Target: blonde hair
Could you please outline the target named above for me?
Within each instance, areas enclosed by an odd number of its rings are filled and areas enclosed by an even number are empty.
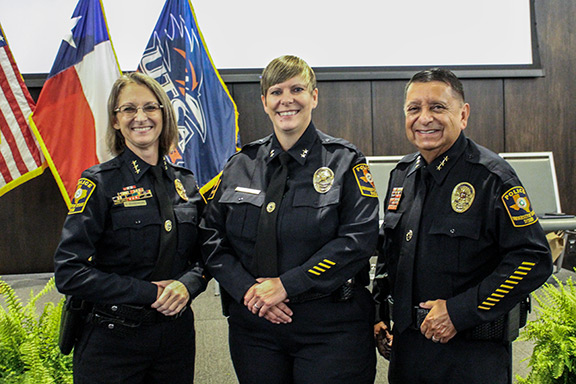
[[[274,85],[278,84],[297,76],[301,76],[306,84],[308,91],[311,92],[317,87],[316,78],[315,74],[311,67],[302,59],[298,57],[289,55],[284,55],[273,60],[269,63],[262,73],[261,80],[261,94],[265,97],[269,88]]]

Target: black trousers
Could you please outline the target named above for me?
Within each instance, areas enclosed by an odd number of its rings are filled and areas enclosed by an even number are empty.
[[[394,332],[394,338],[388,376],[389,384],[404,384],[408,383],[431,384],[508,384],[512,382],[510,376],[511,354],[511,343],[467,340],[463,335],[458,334],[446,344],[435,343],[425,338],[418,330],[408,329],[402,333]]]
[[[287,303],[294,313],[291,324],[275,325],[251,313],[242,304],[231,303],[229,322],[229,339],[231,355],[239,383],[244,384],[320,384],[324,383],[337,384],[372,384],[375,378],[376,368],[376,359],[373,332],[373,319],[374,311],[372,299],[368,291],[362,288],[356,290],[354,298],[347,302],[333,302],[330,297],[298,304]]]
[[[187,308],[180,318],[171,321],[131,328],[117,325],[112,329],[101,325],[87,324],[74,350],[73,367],[74,384],[114,384],[193,383],[194,376],[195,342],[194,317],[191,309]]]

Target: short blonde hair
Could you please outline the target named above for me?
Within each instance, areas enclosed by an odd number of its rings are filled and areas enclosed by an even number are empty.
[[[269,88],[274,85],[281,83],[297,76],[301,76],[306,83],[308,91],[311,92],[317,87],[316,77],[314,72],[310,66],[302,59],[298,57],[290,55],[284,55],[273,60],[269,63],[262,73],[261,80],[261,94],[265,97]]]
[[[163,127],[159,139],[159,155],[162,156],[169,154],[173,146],[177,143],[178,137],[178,129],[176,117],[169,98],[158,82],[149,76],[138,72],[122,75],[114,84],[108,99],[108,125],[106,133],[106,141],[108,148],[113,155],[117,155],[123,152],[126,148],[125,139],[120,131],[114,128],[114,124],[117,122],[115,109],[119,107],[117,104],[120,94],[123,88],[130,84],[136,84],[146,86],[154,94],[158,101],[162,106]]]

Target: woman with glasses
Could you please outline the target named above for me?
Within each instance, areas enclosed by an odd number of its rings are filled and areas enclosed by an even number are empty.
[[[178,134],[176,118],[167,95],[154,79],[139,73],[133,73],[116,80],[108,101],[109,122],[107,132],[107,147],[118,157],[92,167],[83,172],[62,232],[62,238],[55,255],[55,275],[58,288],[82,313],[82,325],[74,349],[74,383],[192,383],[194,375],[195,335],[191,301],[207,287],[200,262],[197,226],[204,204],[193,175],[189,170],[169,164],[164,158],[176,143]]]

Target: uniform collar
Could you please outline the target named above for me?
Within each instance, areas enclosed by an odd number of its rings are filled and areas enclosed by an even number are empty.
[[[312,121],[295,145],[287,151],[290,156],[301,165],[304,165],[311,149],[318,136],[315,128]],[[283,151],[280,144],[275,135],[272,135],[272,140],[268,156],[266,160],[267,164],[271,161]]]
[[[143,176],[152,166],[133,153],[129,148],[125,148],[124,152],[119,156],[127,165],[127,167],[132,175],[134,176],[135,181],[139,181]],[[164,156],[161,161],[164,169],[167,175],[172,179],[167,163]]]
[[[462,131],[458,138],[451,148],[435,159],[427,166],[430,173],[437,184],[441,184],[455,164],[457,159],[464,153],[466,146],[466,137]],[[422,163],[425,163],[422,158]]]

